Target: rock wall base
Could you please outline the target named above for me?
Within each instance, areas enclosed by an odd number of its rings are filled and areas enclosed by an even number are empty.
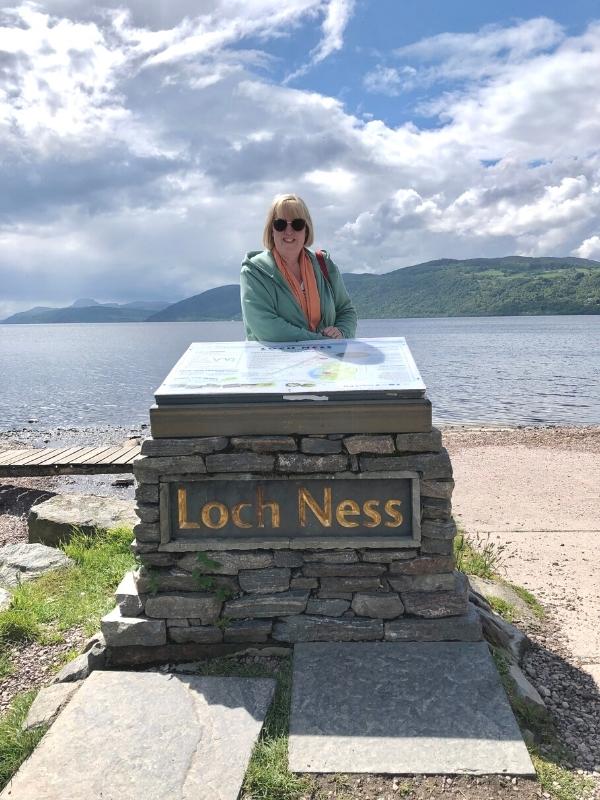
[[[455,571],[452,542],[457,530],[451,514],[452,468],[438,429],[428,433],[373,435],[215,437],[147,440],[134,467],[138,517],[132,549],[139,561],[137,571],[127,574],[115,594],[118,605],[102,621],[110,663],[116,665],[185,660],[250,648],[280,648],[307,641],[476,641],[482,639],[481,624],[469,605],[466,577]],[[418,473],[420,498],[420,540],[417,547],[343,546],[331,550],[312,547],[234,549],[203,549],[202,544],[178,552],[161,547],[160,507],[160,482],[179,475],[196,480],[228,478],[242,474],[298,478],[313,474],[330,477],[358,477],[362,472],[389,477],[402,470]]]

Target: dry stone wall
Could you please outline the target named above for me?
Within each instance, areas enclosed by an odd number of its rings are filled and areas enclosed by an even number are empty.
[[[190,657],[200,645],[203,653],[227,651],[235,647],[285,645],[307,641],[405,641],[480,640],[481,630],[477,615],[469,611],[466,580],[454,569],[453,540],[457,530],[451,513],[452,467],[437,428],[428,433],[376,435],[284,436],[223,436],[192,439],[146,439],[135,466],[138,523],[132,548],[139,561],[139,568],[126,576],[116,592],[117,607],[103,619],[102,627],[109,650],[120,664],[131,660],[152,660],[152,649],[172,659]],[[419,547],[354,547],[341,539],[335,549],[305,548],[203,549],[201,542],[192,550],[178,552],[161,547],[159,482],[177,475],[185,479],[282,476],[294,479],[309,475],[326,478],[357,477],[362,473],[391,478],[400,471],[419,473],[421,537]]]

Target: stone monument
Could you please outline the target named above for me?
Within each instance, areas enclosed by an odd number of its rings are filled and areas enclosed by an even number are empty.
[[[285,343],[195,343],[183,356],[156,393],[156,404],[150,411],[152,438],[147,439],[134,466],[138,518],[132,548],[141,565],[124,579],[116,592],[117,606],[102,622],[112,665],[182,660],[254,647],[290,646],[299,641],[478,641],[483,637],[477,615],[468,611],[466,579],[454,569],[453,544],[456,528],[451,513],[452,467],[439,430],[431,426],[431,408],[424,385],[404,339],[392,338]]]

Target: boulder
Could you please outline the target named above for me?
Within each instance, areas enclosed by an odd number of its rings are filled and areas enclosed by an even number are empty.
[[[156,647],[166,644],[166,627],[164,619],[150,619],[143,617],[122,617],[118,606],[102,618],[101,623],[102,632],[109,647],[120,647],[132,645],[139,645],[151,647]]]
[[[306,551],[302,554],[305,562],[316,562],[334,564],[345,564],[358,562],[358,556],[356,551],[351,549],[344,550],[328,550]]]
[[[520,667],[515,664],[510,664],[508,671],[510,678],[512,678],[516,694],[528,705],[541,709],[546,710],[546,704],[536,689],[526,677]]]
[[[67,683],[57,683],[41,689],[34,700],[22,725],[22,730],[27,731],[40,726],[52,723],[58,714],[69,701],[82,684],[82,681]]]
[[[350,601],[341,599],[321,599],[313,598],[308,601],[306,609],[306,614],[311,615],[319,615],[331,617],[339,617],[350,609]]]
[[[223,604],[215,595],[208,593],[184,593],[170,592],[148,598],[145,605],[145,613],[147,617],[155,619],[178,618],[199,618],[202,625],[212,625],[217,621]]]
[[[528,605],[516,592],[510,585],[501,580],[481,578],[476,576],[469,575],[468,578],[471,589],[475,593],[489,601],[492,598],[497,598],[510,604],[515,610],[516,615],[519,619],[530,623],[536,620],[535,616]]]
[[[81,529],[84,533],[93,535],[98,529],[107,529],[124,526],[133,528],[138,521],[133,502],[107,497],[75,494],[71,495],[57,495],[32,507],[28,516],[29,542],[40,542],[54,547],[61,541],[67,541],[71,538],[74,528]]]
[[[302,453],[319,455],[326,454],[336,454],[341,452],[341,441],[317,438],[303,437],[300,448]]]
[[[143,600],[140,597],[136,584],[133,571],[128,571],[115,591],[115,598],[121,614],[126,617],[133,617],[138,616],[142,613],[144,606]]]
[[[10,593],[6,590],[0,587],[0,612],[1,612],[9,608],[11,603],[11,597]]]
[[[383,624],[381,620],[348,618],[302,615],[298,616],[291,616],[276,622],[273,629],[273,636],[275,640],[293,643],[297,642],[340,641],[371,641],[383,638]]]
[[[378,619],[393,619],[403,614],[404,607],[398,595],[394,593],[355,593],[352,603],[352,610],[359,616]]]
[[[240,620],[231,622],[224,629],[224,642],[250,642],[257,643],[266,642],[272,631],[272,624],[271,620]]]
[[[467,611],[464,615],[435,619],[411,618],[404,617],[385,623],[385,639],[389,641],[417,642],[436,641],[457,641],[470,642],[483,640],[482,628],[478,613],[470,603]]]
[[[68,566],[73,563],[62,551],[42,544],[35,544],[20,543],[16,544],[10,544],[0,548],[0,584],[6,586],[16,586],[25,581],[31,580],[51,570]]]
[[[187,627],[174,627],[169,630],[169,636],[172,641],[179,643],[188,643],[193,642],[205,644],[220,643],[223,638],[223,632],[219,627],[213,626],[191,626]]]
[[[505,650],[518,664],[531,645],[530,639],[515,626],[508,622],[478,601],[478,595],[470,593],[470,599],[476,608],[481,620],[485,639],[492,644]]]
[[[428,591],[403,591],[400,595],[407,614],[425,618],[433,618],[455,616],[466,614],[468,606],[467,580],[461,573],[455,573],[455,582],[456,588],[452,590]]]
[[[324,563],[315,562],[315,563],[306,564],[303,568],[302,573],[305,577],[330,577],[339,578],[346,577],[381,576],[386,570],[386,565],[378,563],[352,563],[348,564]]]
[[[178,564],[179,568],[191,572],[198,569],[204,574],[236,575],[241,569],[250,569],[255,570],[268,568],[273,565],[273,555],[268,551],[249,551],[231,552],[209,551],[202,554],[202,560],[198,559],[198,553],[188,553],[179,560]]]
[[[280,567],[258,570],[240,570],[238,577],[240,586],[244,592],[262,594],[268,594],[287,591],[290,587],[290,582],[291,572],[290,568]]]
[[[303,614],[308,600],[309,593],[301,590],[291,590],[268,595],[249,595],[227,602],[224,607],[223,615],[231,619],[258,618],[266,618],[270,617]]]
[[[104,668],[106,661],[106,643],[102,633],[98,632],[85,643],[82,653],[73,660],[69,662],[57,673],[53,679],[52,684],[79,682],[85,679],[95,670]]]

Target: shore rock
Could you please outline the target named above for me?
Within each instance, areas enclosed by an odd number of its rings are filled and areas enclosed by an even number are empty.
[[[133,528],[139,520],[134,511],[134,504],[129,501],[91,495],[57,495],[32,507],[28,517],[29,541],[55,546],[61,541],[69,541],[75,527],[92,536],[98,529],[107,529],[124,526]]]
[[[22,728],[25,731],[53,722],[58,714],[70,700],[81,685],[82,681],[67,683],[58,683],[42,688],[35,698],[23,723]]]
[[[0,585],[12,587],[17,586],[22,582],[34,579],[51,570],[68,566],[74,562],[62,551],[42,544],[10,544],[0,548]]]
[[[11,597],[10,593],[6,590],[0,587],[0,612],[4,611],[4,610],[8,609],[11,603]]]
[[[508,583],[500,580],[488,579],[469,575],[468,577],[470,586],[473,591],[488,600],[491,598],[498,598],[508,603],[513,606],[519,618],[527,622],[532,622],[536,619],[531,609],[527,604]]]

